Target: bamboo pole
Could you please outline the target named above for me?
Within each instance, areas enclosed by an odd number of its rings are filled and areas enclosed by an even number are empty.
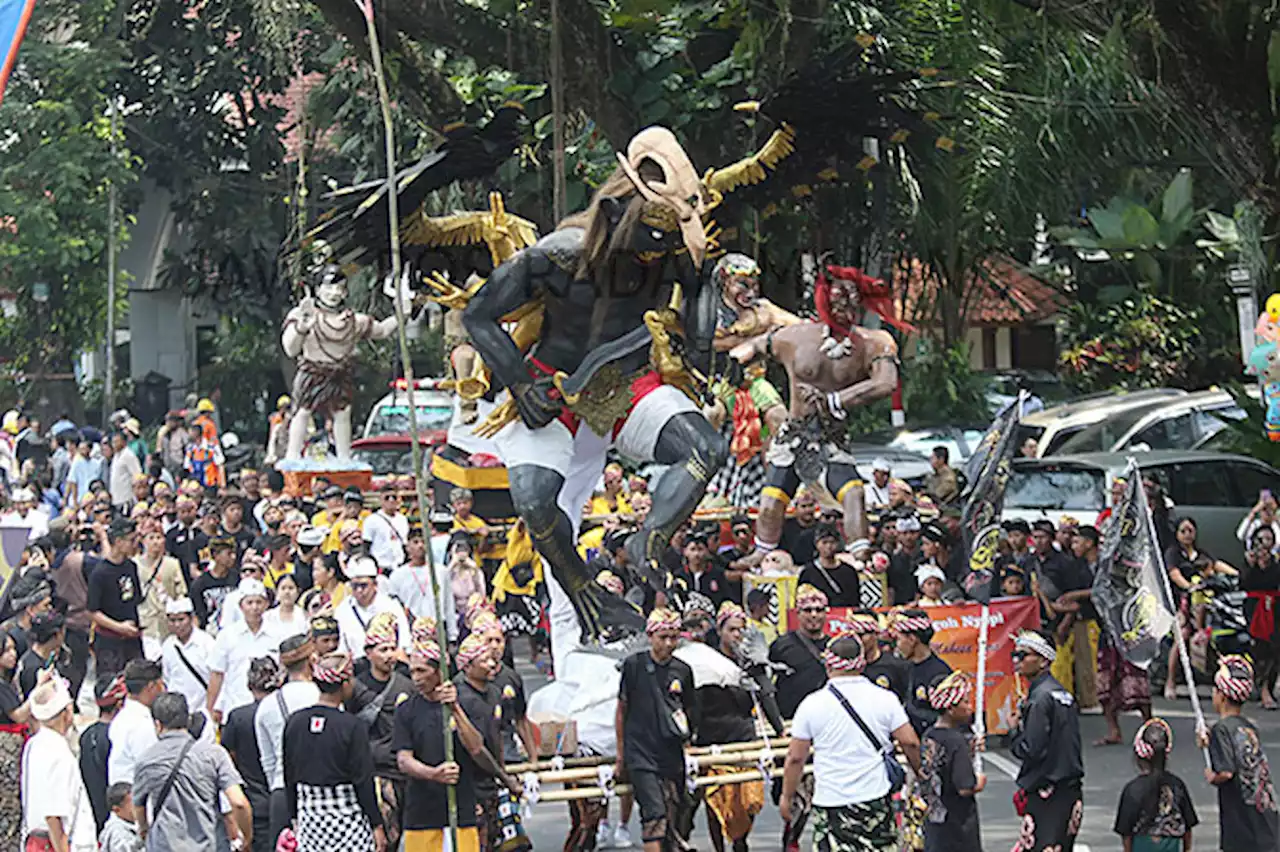
[[[442,678],[447,675],[448,668],[445,650],[448,646],[445,611],[430,538],[430,516],[427,503],[415,399],[415,381],[408,342],[405,309],[401,297],[401,266],[394,130],[378,35],[374,20],[373,0],[364,0],[363,7],[382,116],[387,177],[386,186],[390,251],[390,275],[394,292],[392,301],[396,316],[399,348],[406,385],[411,453],[418,509],[426,543],[427,564],[437,618],[437,639],[442,655],[440,665]],[[449,834],[452,849],[458,850],[457,792],[454,785],[446,785]],[[452,762],[454,758],[454,739],[452,735],[452,714],[449,705],[442,705],[444,762]]]
[[[538,803],[564,802],[602,798],[606,795],[604,790],[597,786],[548,791],[539,795]],[[695,783],[698,788],[722,786],[766,780],[764,774],[757,770],[717,775],[699,776]],[[623,784],[613,787],[613,795],[618,796],[632,794],[632,785]],[[812,765],[804,767],[803,774],[807,775],[812,773]]]
[[[692,757],[700,768],[723,765],[756,764],[765,753],[763,749],[752,751],[739,751],[727,753],[697,755]],[[567,783],[596,780],[597,776],[598,767],[583,767],[537,772],[540,783]],[[779,760],[785,757],[786,751],[784,750],[770,753],[773,760]]]
[[[785,737],[774,740],[758,740],[725,744],[718,747],[720,754],[763,749],[767,745],[783,752],[789,746],[790,738]],[[607,765],[612,765],[617,759],[612,756],[564,757],[563,764],[565,768]],[[534,762],[526,762],[509,765],[505,767],[508,774],[521,774],[526,772],[551,770],[555,768],[552,760],[542,760]],[[712,754],[714,746],[686,748],[685,754],[693,756]]]

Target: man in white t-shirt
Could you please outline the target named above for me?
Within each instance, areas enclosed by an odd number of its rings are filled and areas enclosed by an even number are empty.
[[[865,663],[861,642],[855,637],[834,640],[822,654],[828,677],[827,686],[810,694],[800,704],[793,719],[792,738],[786,759],[780,809],[783,820],[791,820],[792,800],[812,746],[814,761],[814,848],[896,850],[899,840],[891,803],[890,781],[881,750],[853,718],[853,710],[882,746],[896,740],[914,771],[920,770],[920,743],[897,696],[861,676]]]
[[[248,578],[241,580],[237,588],[240,596],[239,606],[243,619],[221,630],[216,640],[210,664],[210,680],[206,700],[206,706],[214,722],[220,725],[233,709],[254,702],[248,687],[249,666],[253,658],[267,656],[278,659],[279,636],[263,621],[267,603],[267,592],[260,580]]]
[[[388,595],[379,591],[377,582],[378,566],[370,556],[359,555],[349,559],[346,572],[350,591],[335,609],[334,616],[340,631],[339,649],[348,653],[356,660],[365,657],[365,635],[367,627],[375,616],[384,612],[392,613],[396,617],[401,647],[407,654],[411,649],[411,635],[404,608]]]
[[[132,784],[139,759],[158,739],[150,708],[156,698],[165,691],[162,667],[158,662],[144,659],[135,659],[126,664],[123,674],[127,697],[120,711],[112,720],[108,729],[110,748],[108,760],[108,784],[124,782]]]
[[[56,676],[40,684],[33,692],[30,699],[31,716],[39,723],[39,729],[26,744],[22,757],[22,785],[21,794],[24,834],[37,834],[48,838],[54,849],[66,849],[72,852],[96,852],[97,836],[93,810],[77,761],[67,740],[67,733],[73,728],[73,701],[65,682]]]
[[[438,620],[436,601],[431,579],[431,569],[428,564],[427,549],[422,530],[418,528],[410,531],[406,546],[407,561],[392,572],[386,586],[386,591],[406,607],[413,618],[427,617]],[[442,596],[444,612],[451,615],[456,612],[448,567],[444,560],[437,558],[435,562],[435,572]],[[456,641],[458,626],[456,617],[447,617],[445,623],[450,641]]]
[[[387,484],[380,496],[381,503],[379,511],[364,519],[362,530],[363,540],[368,544],[369,552],[384,575],[403,564],[405,557],[405,547],[409,534],[409,520],[400,510],[401,506],[400,495]]]

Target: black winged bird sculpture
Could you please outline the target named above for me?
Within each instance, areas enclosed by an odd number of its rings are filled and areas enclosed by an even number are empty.
[[[491,174],[517,151],[526,134],[529,124],[523,106],[509,101],[497,110],[487,123],[479,127],[460,122],[443,127],[445,142],[414,165],[397,173],[397,201],[403,229],[407,218],[416,215],[429,194],[456,181],[486,177]],[[373,180],[335,191],[325,198],[335,204],[308,235],[310,242],[323,241],[331,248],[334,261],[344,266],[350,264],[384,267],[389,253],[389,235],[385,180]]]

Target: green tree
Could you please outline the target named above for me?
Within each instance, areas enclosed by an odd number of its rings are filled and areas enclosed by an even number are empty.
[[[136,175],[135,162],[118,127],[113,133],[105,92],[122,59],[114,43],[102,36],[112,5],[101,0],[50,0],[37,6],[0,111],[0,125],[7,129],[0,166],[0,287],[17,295],[17,311],[11,316],[0,316],[0,348],[15,369],[30,378],[20,392],[47,416],[63,409],[79,414],[80,404],[74,382],[69,380],[78,351],[99,347],[105,340],[107,297],[108,188],[113,182],[120,192],[122,211]],[[118,242],[128,238],[123,215],[116,222]]]

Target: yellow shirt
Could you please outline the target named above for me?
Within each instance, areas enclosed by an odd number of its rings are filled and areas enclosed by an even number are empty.
[[[752,619],[748,619],[748,625],[760,631],[766,640],[766,643],[771,645],[778,637],[777,629],[772,623],[765,621]]]
[[[594,549],[598,551],[602,545],[605,532],[603,525],[598,525],[587,531],[582,534],[579,539],[578,550],[584,561],[587,557],[587,554],[590,549]]]
[[[591,515],[629,514],[632,510],[625,496],[619,492],[615,499],[616,508],[611,508],[608,498],[604,495],[594,495],[588,503],[586,514]]]
[[[357,527],[362,529],[363,522],[371,513],[363,509],[358,520],[347,519],[339,520],[331,525],[321,549],[324,554],[334,553],[341,550],[341,544],[342,532],[349,523],[355,523]]]
[[[290,561],[285,563],[284,567],[278,570],[273,568],[269,563],[266,569],[263,580],[265,587],[270,590],[274,590],[278,579],[284,576],[294,574],[295,567],[294,563]]]

